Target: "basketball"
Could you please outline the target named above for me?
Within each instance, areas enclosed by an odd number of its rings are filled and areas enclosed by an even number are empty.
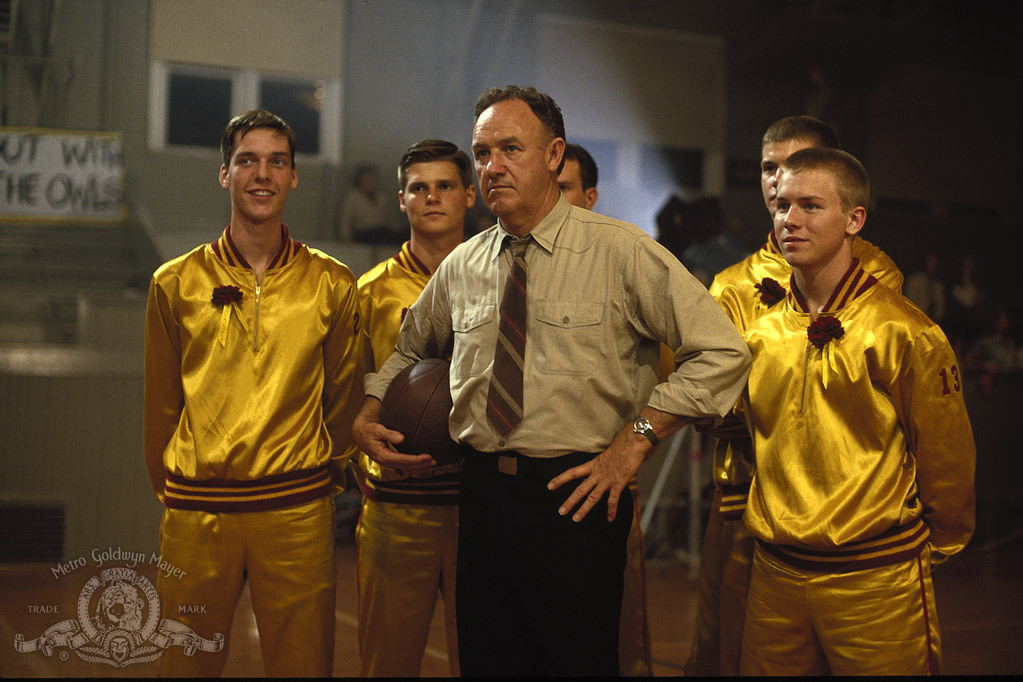
[[[449,435],[448,421],[452,405],[449,382],[449,362],[442,359],[428,358],[406,367],[393,379],[383,398],[380,419],[383,425],[404,435],[406,439],[395,447],[399,452],[415,455],[429,453],[439,465],[449,464],[457,460],[454,444]]]

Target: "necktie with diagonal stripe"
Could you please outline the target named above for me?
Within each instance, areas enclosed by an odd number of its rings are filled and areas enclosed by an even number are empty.
[[[505,437],[521,421],[523,408],[523,368],[525,352],[527,313],[525,249],[530,239],[528,235],[522,238],[508,238],[511,249],[512,259],[501,302],[498,342],[496,346],[493,373],[487,400],[487,413],[490,423]]]

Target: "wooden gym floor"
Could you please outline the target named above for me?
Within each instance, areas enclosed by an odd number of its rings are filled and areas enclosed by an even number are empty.
[[[954,675],[1023,674],[1023,659],[1018,652],[1023,640],[1023,534],[1019,534],[980,546],[971,547],[934,571],[944,651],[944,673]],[[49,657],[40,652],[19,652],[12,646],[17,634],[33,640],[58,621],[74,618],[75,604],[84,585],[54,578],[50,565],[0,565],[0,677],[154,677],[156,664],[144,663],[118,668],[102,663],[88,663],[69,653],[67,647],[55,647]],[[696,600],[695,586],[686,567],[677,563],[648,566],[648,608],[655,676],[681,676],[688,653]],[[339,580],[337,607],[337,633],[334,674],[339,677],[358,676],[354,582],[354,547],[347,543],[337,548]],[[255,624],[246,590],[236,611],[226,675],[234,677],[262,676],[263,670]],[[449,675],[443,629],[437,610],[421,672],[425,677]],[[60,605],[60,615],[31,612],[38,605]],[[144,574],[152,567],[144,566],[138,571]],[[155,583],[155,574],[146,576]]]

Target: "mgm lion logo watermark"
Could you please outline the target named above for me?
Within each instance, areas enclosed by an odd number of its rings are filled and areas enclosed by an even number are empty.
[[[211,639],[204,639],[182,623],[173,620],[160,618],[160,599],[153,584],[144,576],[129,567],[116,567],[103,570],[88,581],[80,593],[77,605],[77,619],[64,620],[48,628],[37,639],[27,640],[20,634],[15,635],[14,644],[18,652],[42,651],[46,656],[51,656],[55,648],[66,646],[84,661],[106,664],[117,667],[154,661],[168,646],[183,646],[185,655],[193,655],[196,651],[217,652],[224,647],[224,634],[218,633]]]

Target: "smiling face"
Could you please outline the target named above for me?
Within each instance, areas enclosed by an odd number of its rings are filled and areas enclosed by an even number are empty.
[[[555,177],[564,151],[564,139],[553,137],[525,102],[513,98],[496,102],[481,113],[474,126],[472,151],[481,194],[488,207],[509,231],[518,235],[527,233],[553,208],[561,194]]]
[[[466,210],[475,204],[475,189],[474,185],[464,186],[457,166],[452,161],[440,160],[415,163],[409,166],[406,172],[406,185],[399,193],[400,210],[407,215],[412,231],[417,235],[431,237],[451,235],[462,235]]]
[[[786,170],[782,171],[777,186],[776,210],[774,216],[774,233],[784,257],[792,267],[808,272],[816,272],[831,268],[845,270],[851,261],[850,239],[863,227],[866,212],[863,206],[843,208],[834,175],[823,169],[808,169],[796,173]]]
[[[236,133],[229,165],[221,165],[219,180],[221,185],[230,192],[232,208],[232,224],[244,223],[254,226],[268,223],[279,226],[289,191],[298,185],[297,172],[292,162],[289,144],[284,134],[266,126],[252,129],[239,138],[240,133]]]

